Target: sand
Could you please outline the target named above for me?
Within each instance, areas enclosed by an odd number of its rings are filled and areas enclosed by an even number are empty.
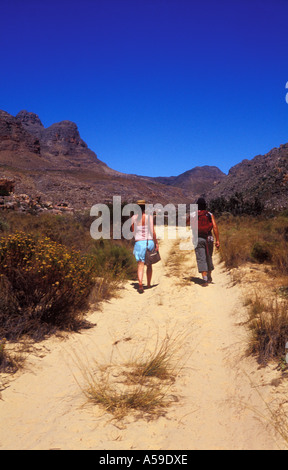
[[[245,357],[248,333],[244,324],[246,313],[243,303],[243,287],[239,284],[233,285],[230,275],[224,268],[216,254],[214,258],[216,267],[213,276],[213,284],[206,288],[199,286],[194,252],[186,252],[180,268],[172,270],[168,263],[170,251],[176,241],[163,239],[160,244],[162,261],[153,267],[153,287],[139,295],[134,282],[126,282],[118,296],[103,304],[100,309],[90,313],[88,319],[96,325],[78,334],[70,334],[64,339],[53,337],[36,346],[26,359],[25,368],[16,374],[1,393],[0,408],[0,450],[42,450],[51,449],[74,450],[240,450],[276,450],[286,448],[273,425],[269,424],[270,416],[267,406],[274,402],[278,390],[271,383],[280,374],[274,367],[260,368],[254,358]],[[181,339],[177,353],[179,361],[177,377],[170,390],[171,403],[165,412],[154,420],[135,412],[119,421],[99,407],[88,402],[83,392],[85,384],[83,373],[84,368],[95,368],[95,359],[99,365],[115,364],[119,367],[130,358],[142,354],[167,335]]]

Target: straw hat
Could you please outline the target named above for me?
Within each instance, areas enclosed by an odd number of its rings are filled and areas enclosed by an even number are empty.
[[[144,200],[138,200],[137,203],[139,205],[145,205],[146,203],[146,201]]]

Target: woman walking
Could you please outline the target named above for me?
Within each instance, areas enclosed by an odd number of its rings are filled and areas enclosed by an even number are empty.
[[[146,214],[146,200],[140,200],[136,202],[140,206],[141,214],[135,214],[132,218],[132,229],[134,236],[135,240],[135,244],[133,253],[135,257],[138,264],[137,272],[138,276],[138,284],[139,282],[138,290],[139,294],[144,292],[143,285],[144,268],[145,264],[145,258],[146,250],[152,251],[154,247],[159,251],[159,246],[156,237],[153,218],[153,214]],[[152,264],[147,267],[147,288],[151,287],[152,273]]]
[[[200,198],[197,200],[198,210],[198,244],[195,250],[198,270],[202,275],[203,282],[201,285],[206,288],[212,281],[212,271],[214,270],[213,257],[214,238],[212,234],[212,231],[216,239],[215,245],[218,250],[220,246],[218,226],[212,213],[208,212],[206,202],[204,198]]]

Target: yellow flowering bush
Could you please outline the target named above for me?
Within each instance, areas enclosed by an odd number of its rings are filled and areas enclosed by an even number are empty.
[[[2,295],[0,302],[0,337],[19,336],[24,333],[35,335],[37,331],[46,331],[53,326],[72,330],[82,317],[83,312],[87,308],[89,296],[95,284],[93,261],[77,252],[53,241],[47,237],[38,239],[29,234],[21,233],[15,233],[0,239],[0,287]]]

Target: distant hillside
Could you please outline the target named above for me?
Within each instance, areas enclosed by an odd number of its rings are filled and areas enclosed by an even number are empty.
[[[183,173],[178,176],[164,177],[158,177],[153,179],[166,185],[180,188],[191,191],[198,195],[204,194],[208,192],[215,186],[219,184],[226,176],[220,169],[214,166],[204,166],[200,167],[198,166],[194,168]]]
[[[209,200],[221,197],[228,198],[238,192],[242,193],[244,197],[247,201],[257,198],[263,203],[266,208],[276,210],[280,210],[288,207],[288,144],[285,144],[273,149],[265,155],[258,155],[251,160],[245,159],[240,163],[231,168],[228,175],[214,188],[209,192],[208,196]]]

